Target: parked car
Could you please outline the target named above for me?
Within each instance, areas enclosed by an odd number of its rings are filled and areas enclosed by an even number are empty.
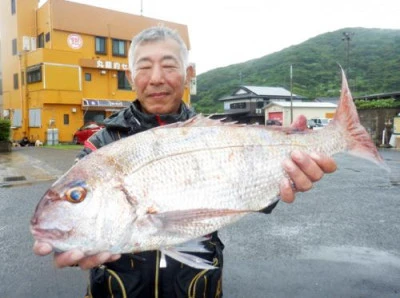
[[[328,125],[329,121],[329,119],[327,118],[311,118],[310,120],[314,121],[316,125],[316,127],[323,127]]]
[[[266,123],[266,125],[273,125],[282,126],[282,123],[278,120],[272,119],[268,119]]]
[[[100,124],[91,122],[93,123],[88,123],[83,126],[76,131],[73,136],[73,143],[76,144],[84,144],[85,141],[91,136],[95,133],[103,128],[104,126]]]
[[[307,127],[310,129],[312,129],[318,125],[313,121],[315,120],[310,119],[308,120],[307,121]]]

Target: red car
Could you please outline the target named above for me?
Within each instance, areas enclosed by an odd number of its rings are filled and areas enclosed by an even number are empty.
[[[84,144],[85,141],[91,136],[95,133],[103,128],[104,126],[101,125],[96,123],[87,123],[87,124],[78,129],[74,134],[73,139],[73,143],[76,144]]]

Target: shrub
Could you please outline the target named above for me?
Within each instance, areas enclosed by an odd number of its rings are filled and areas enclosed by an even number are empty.
[[[11,123],[9,120],[5,119],[0,119],[0,141],[6,141],[10,139],[10,131]]]
[[[378,100],[355,100],[355,104],[358,110],[359,109],[374,109],[393,108],[399,108],[400,106],[400,101],[393,99],[380,99]]]

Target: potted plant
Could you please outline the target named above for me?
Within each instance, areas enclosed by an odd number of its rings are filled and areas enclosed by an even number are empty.
[[[9,120],[5,119],[0,119],[0,152],[11,152],[12,144],[12,143],[10,140],[10,131],[11,123]]]

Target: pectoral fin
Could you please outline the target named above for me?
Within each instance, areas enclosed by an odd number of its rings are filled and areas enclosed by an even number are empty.
[[[189,254],[181,252],[173,248],[164,248],[160,250],[166,255],[174,259],[191,267],[198,269],[205,269],[209,270],[211,269],[215,269],[218,267],[213,266],[211,261],[203,259],[194,255]]]
[[[165,232],[166,231],[174,233],[186,234],[192,234],[190,231],[197,226],[202,225],[203,228],[211,224],[206,221],[213,218],[228,216],[232,216],[240,214],[249,213],[255,211],[245,210],[221,209],[192,209],[190,210],[181,210],[171,211],[153,214],[148,214],[152,217],[152,221],[158,223],[158,228],[162,228]]]

